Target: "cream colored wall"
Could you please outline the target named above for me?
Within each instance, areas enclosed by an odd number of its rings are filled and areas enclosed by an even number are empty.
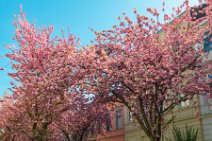
[[[145,134],[142,130],[139,125],[132,121],[129,121],[129,112],[127,108],[124,108],[125,124],[125,141],[149,141],[148,137]]]
[[[172,128],[175,124],[177,127],[181,127],[179,128],[184,129],[186,125],[191,126],[195,128],[198,128],[198,137],[197,141],[204,141],[203,136],[201,121],[200,117],[198,116],[199,110],[199,106],[195,108],[194,108],[190,106],[182,108],[179,106],[174,109],[173,114],[169,114],[168,116],[173,116],[175,117],[172,123],[165,129],[164,134],[165,132],[164,137],[172,137]]]
[[[202,95],[204,96],[200,96],[201,112],[200,110],[201,119],[203,127],[203,129],[204,141],[212,141],[212,101],[211,101],[208,99],[207,99],[206,95]]]
[[[166,118],[171,118],[169,117],[173,116],[175,117],[172,123],[163,131],[164,133],[163,138],[168,137],[168,138],[172,137],[172,129],[173,125],[175,125],[182,128],[182,129],[185,128],[185,125],[191,126],[199,129],[198,136],[198,140],[196,141],[204,141],[203,136],[202,128],[201,123],[201,119],[197,118],[197,114],[199,111],[199,106],[195,107],[197,108],[190,107],[192,106],[183,107],[183,108],[179,105],[180,106],[176,106],[172,113],[167,115]],[[129,121],[129,117],[128,110],[127,108],[124,109],[125,121],[125,141],[149,141],[148,137],[147,137],[138,124],[134,123],[136,122]],[[194,100],[198,101],[198,97],[194,97]]]

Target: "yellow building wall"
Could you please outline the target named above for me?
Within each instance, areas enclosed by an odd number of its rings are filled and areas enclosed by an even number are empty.
[[[183,129],[184,129],[186,125],[191,126],[195,128],[198,128],[198,137],[197,141],[204,141],[203,132],[202,127],[201,118],[197,116],[199,112],[199,106],[198,106],[195,108],[191,107],[191,105],[186,107],[182,107],[179,105],[180,106],[176,106],[170,114],[166,115],[166,118],[169,119],[174,116],[173,122],[169,124],[165,130],[164,128],[163,135],[164,141],[166,141],[165,138],[171,138],[172,136],[172,131],[173,125],[177,125],[175,126],[180,127]],[[127,108],[125,108],[125,141],[150,141],[149,139],[144,132],[137,123],[130,121],[129,120],[129,112]],[[198,101],[198,99],[197,97],[193,99]]]
[[[125,124],[125,141],[150,141],[148,137],[145,134],[138,124],[134,121],[129,121],[129,110],[126,108],[124,108]]]

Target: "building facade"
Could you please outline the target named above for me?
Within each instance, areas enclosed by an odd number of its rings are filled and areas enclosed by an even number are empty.
[[[105,124],[101,133],[97,134],[93,139],[90,140],[101,141],[125,141],[124,134],[125,125],[124,122],[124,109],[122,105],[118,104],[117,105],[115,108],[108,107],[110,108],[110,112],[108,114],[108,118],[110,118],[111,119],[107,122]]]
[[[202,127],[204,139],[204,141],[212,141],[212,103],[211,99],[209,99],[204,95],[202,96],[200,96],[200,106],[201,104],[200,108],[201,106],[200,112],[200,116],[202,123]]]

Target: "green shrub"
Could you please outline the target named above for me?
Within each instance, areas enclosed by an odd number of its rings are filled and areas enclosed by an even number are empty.
[[[198,129],[191,127],[193,126],[188,126],[186,125],[184,130],[183,130],[180,128],[176,126],[173,127],[172,131],[173,137],[173,139],[170,138],[166,140],[169,141],[197,141],[198,131]]]

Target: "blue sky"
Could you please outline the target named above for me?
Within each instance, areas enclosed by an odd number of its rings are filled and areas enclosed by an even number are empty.
[[[61,29],[67,30],[69,26],[70,32],[74,34],[78,37],[80,37],[81,45],[86,45],[90,44],[90,41],[94,39],[94,34],[88,28],[93,28],[98,31],[109,29],[118,22],[117,17],[121,15],[123,11],[130,17],[134,17],[133,10],[135,7],[141,15],[149,15],[145,10],[149,7],[154,8],[161,9],[163,0],[0,0],[0,56],[2,56],[0,59],[0,67],[4,67],[6,69],[4,71],[0,71],[0,96],[3,96],[4,91],[8,91],[10,84],[8,83],[12,80],[7,76],[7,73],[12,71],[9,61],[4,55],[9,52],[4,46],[7,44],[16,44],[16,42],[12,40],[14,33],[14,28],[12,24],[14,18],[13,16],[19,14],[19,6],[22,5],[23,9],[27,16],[27,19],[32,23],[36,17],[36,21],[35,23],[37,27],[44,26],[53,25],[55,30],[54,31],[54,35],[61,35]],[[165,0],[166,4],[166,9],[167,13],[171,13],[172,6],[177,6],[183,2],[183,0]],[[199,0],[190,0],[191,5],[194,5]]]

